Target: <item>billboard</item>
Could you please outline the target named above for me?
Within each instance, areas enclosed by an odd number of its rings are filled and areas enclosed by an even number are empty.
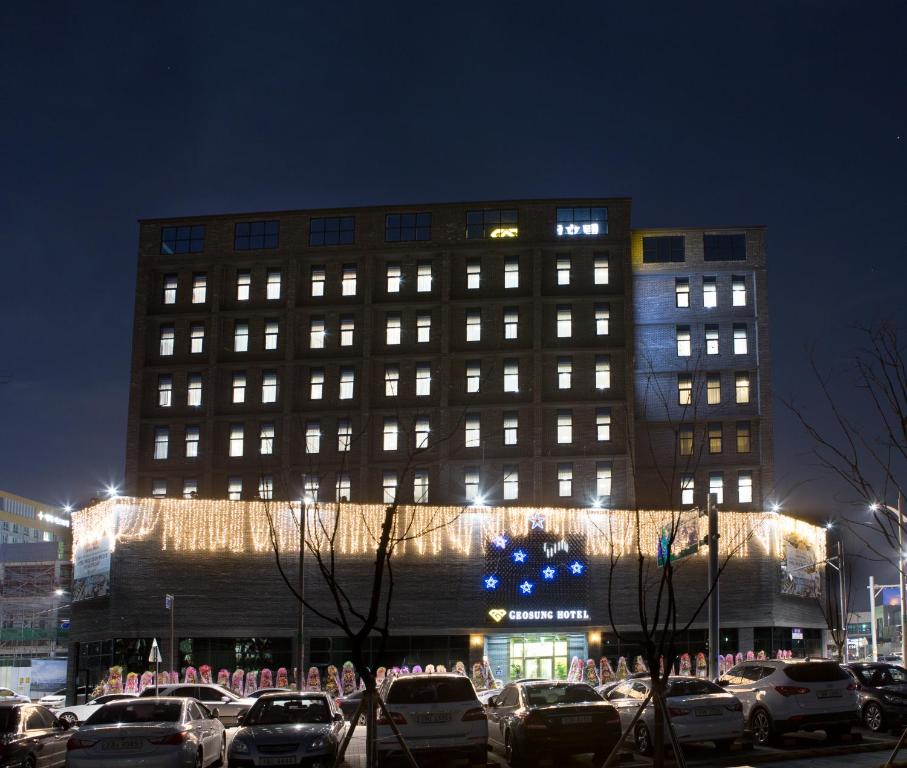
[[[33,699],[45,694],[51,693],[65,687],[67,672],[67,659],[48,659],[31,659],[31,682],[30,695]]]
[[[108,595],[110,590],[110,569],[112,548],[112,541],[108,535],[98,539],[90,541],[83,541],[74,549],[73,558],[73,575],[72,596],[74,602]]]
[[[665,563],[669,552],[671,563],[697,553],[700,545],[699,518],[699,512],[695,510],[691,513],[681,514],[671,523],[661,527],[657,548],[657,565],[661,568]],[[674,532],[673,541],[671,539],[672,527]]]
[[[815,553],[808,541],[798,534],[792,532],[784,535],[782,551],[781,574],[781,594],[810,598],[817,598],[820,593],[820,574]]]

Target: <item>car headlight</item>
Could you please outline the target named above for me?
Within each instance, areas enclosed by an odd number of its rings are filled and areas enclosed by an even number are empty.
[[[231,745],[230,753],[243,754],[250,754],[250,748],[248,743],[238,738],[234,738]]]
[[[309,751],[317,751],[322,750],[326,748],[328,744],[328,740],[324,737],[318,737],[307,745],[306,750]]]

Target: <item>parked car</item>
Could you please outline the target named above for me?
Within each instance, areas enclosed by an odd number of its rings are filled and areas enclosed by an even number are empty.
[[[141,697],[167,696],[174,697],[187,697],[197,699],[209,707],[216,707],[219,712],[219,716],[225,727],[231,727],[236,725],[238,715],[248,709],[250,705],[241,703],[238,695],[227,689],[215,684],[172,684],[174,685],[160,686],[158,690],[153,687],[147,688],[142,692]]]
[[[351,720],[357,712],[363,697],[365,691],[355,691],[355,692],[338,700],[340,708],[346,720]]]
[[[226,754],[226,736],[223,724],[217,718],[217,710],[210,710],[197,700],[186,698],[139,698],[106,703],[91,715],[72,735],[66,745],[66,768],[97,768],[140,765],[144,768],[200,768],[214,764],[222,765]]]
[[[889,663],[851,663],[844,666],[857,682],[858,701],[862,722],[866,727],[875,732],[896,728],[907,723],[907,669]]]
[[[634,672],[621,679],[613,679],[594,688],[603,698],[606,698],[608,693],[621,683],[628,680],[641,679],[650,679],[651,675],[649,672]]]
[[[838,740],[845,735],[858,723],[856,684],[851,675],[837,663],[829,660],[756,660],[738,664],[715,682],[739,698],[743,707],[743,714],[755,744],[762,745],[770,743],[783,733],[800,730],[824,730],[829,740]]]
[[[84,721],[99,708],[105,704],[114,701],[137,698],[137,694],[131,693],[117,693],[104,695],[92,700],[85,704],[68,707],[61,707],[53,712],[62,720],[73,726]]]
[[[488,724],[485,711],[478,699],[471,681],[466,677],[453,674],[416,674],[393,678],[387,689],[385,700],[390,716],[414,754],[442,751],[446,756],[465,760],[472,766],[485,766],[487,759]],[[379,764],[384,764],[403,754],[385,716],[381,712],[377,722],[377,733]]]
[[[31,703],[31,699],[27,696],[16,692],[8,688],[0,688],[0,703],[16,702],[25,703]]]
[[[66,702],[67,689],[63,688],[39,698],[37,703],[52,709],[64,706]],[[86,686],[80,686],[76,691],[76,704],[81,697],[84,703],[85,698],[90,692]]]
[[[236,701],[237,705],[241,705],[245,709],[241,711],[248,711],[261,696],[270,693],[287,693],[291,692],[290,689],[284,688],[262,688],[257,690],[246,696],[241,697]]]
[[[260,697],[248,712],[241,716],[239,728],[233,736],[229,753],[229,768],[256,768],[260,766],[281,765],[334,766],[338,749],[345,736],[347,727],[343,715],[331,697],[324,693],[290,693],[271,693]]]
[[[536,681],[510,684],[488,702],[488,740],[490,749],[503,753],[511,765],[518,766],[531,762],[542,754],[553,755],[557,763],[559,757],[571,754],[593,753],[593,765],[600,765],[621,736],[620,717],[615,707],[608,703],[588,684],[557,681]]]
[[[735,740],[741,738],[744,732],[744,720],[741,702],[737,697],[710,681],[684,676],[668,678],[665,692],[668,711],[679,743],[712,742],[719,751],[729,751]],[[622,681],[608,693],[607,699],[619,712],[623,727],[628,727],[639,708],[648,696],[651,688],[651,680],[649,677]],[[655,716],[655,706],[650,702],[635,725],[633,734],[638,752],[644,755],[652,754]]]
[[[68,725],[56,718],[50,710],[40,705],[15,701],[0,702],[0,766],[28,766],[32,768],[49,768],[64,765],[66,750],[66,741],[69,737]]]

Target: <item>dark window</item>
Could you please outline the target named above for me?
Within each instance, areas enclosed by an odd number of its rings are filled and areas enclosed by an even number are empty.
[[[195,225],[193,226],[165,227],[161,231],[161,239],[160,254],[196,253],[203,251],[205,235],[205,225]]]
[[[574,207],[566,208],[558,207],[556,213],[556,231],[558,236],[592,236],[608,234],[608,209],[604,207]]]
[[[317,246],[349,244],[354,243],[355,223],[355,216],[342,217],[312,218],[310,224],[309,246]]]
[[[19,708],[13,707],[0,708],[0,734],[18,733],[19,713]]]
[[[468,702],[477,701],[476,693],[469,679],[464,677],[438,677],[434,679],[429,678],[395,679],[390,688],[387,699],[387,704],[418,704]]]
[[[117,702],[104,705],[90,716],[85,722],[86,725],[102,725],[122,723],[168,722],[179,722],[181,715],[182,701],[164,701],[154,698],[143,701]]]
[[[514,237],[518,237],[518,211],[514,209],[486,209],[480,210],[467,211],[466,218],[467,229],[466,234],[467,239],[476,239]]]
[[[431,232],[432,214],[427,212],[419,213],[387,214],[386,219],[386,233],[385,238],[387,242],[408,241],[427,241],[431,239]]]
[[[783,671],[792,681],[805,683],[828,682],[847,679],[848,675],[838,664],[830,662],[807,663],[793,664],[785,667]]]
[[[657,236],[655,237],[643,237],[643,263],[662,263],[685,262],[684,236]]]
[[[278,247],[279,235],[279,221],[266,221],[244,222],[235,224],[235,250],[247,250],[274,249]]]
[[[730,235],[704,235],[704,261],[746,261],[746,239],[745,234],[732,234]]]
[[[698,679],[694,679],[688,680],[673,680],[668,682],[667,689],[665,694],[672,697],[706,695],[714,693],[725,693],[724,689],[713,683],[707,680]]]
[[[601,696],[590,686],[586,684],[534,684],[524,686],[524,692],[529,706],[534,707],[597,701],[602,701]]]
[[[256,702],[245,719],[245,725],[307,724],[311,723],[324,724],[331,722],[331,714],[326,697],[307,697],[295,696],[275,697]]]

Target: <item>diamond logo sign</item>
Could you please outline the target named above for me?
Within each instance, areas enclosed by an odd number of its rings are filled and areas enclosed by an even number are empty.
[[[488,611],[489,616],[496,622],[500,622],[508,612],[506,610],[497,608],[498,609],[492,609]]]

